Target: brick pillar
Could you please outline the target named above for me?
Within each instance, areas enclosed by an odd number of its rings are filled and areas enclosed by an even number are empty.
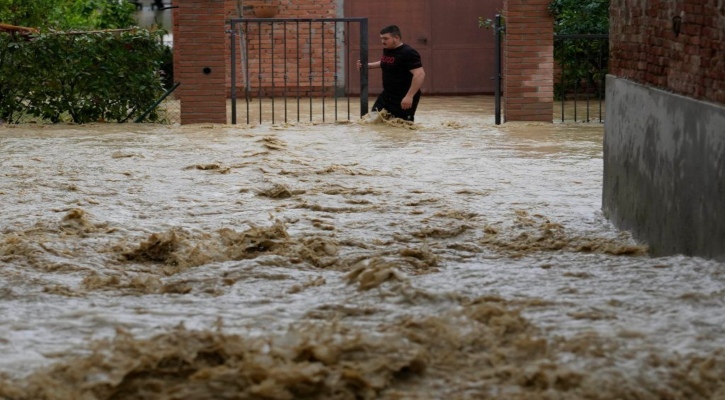
[[[551,0],[505,0],[504,5],[504,12],[506,31],[503,44],[504,54],[504,121],[544,121],[551,122],[553,118],[553,68],[554,64],[553,53],[553,18],[548,9]]]
[[[174,5],[179,7],[174,10],[174,76],[181,84],[177,90],[181,103],[181,124],[200,123],[226,123],[226,72],[228,61],[225,54],[225,0],[175,0]]]

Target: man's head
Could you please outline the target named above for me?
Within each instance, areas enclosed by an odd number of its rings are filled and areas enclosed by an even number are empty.
[[[380,32],[381,43],[385,49],[394,49],[402,44],[401,33],[399,28],[395,25],[389,25],[382,29]]]

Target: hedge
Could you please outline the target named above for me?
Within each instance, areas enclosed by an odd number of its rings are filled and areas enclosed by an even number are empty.
[[[119,122],[131,120],[145,111],[164,93],[161,66],[166,49],[161,40],[162,33],[139,29],[121,31],[81,32],[52,32],[24,37],[0,32],[0,120],[16,124],[24,116],[30,116],[55,123],[66,121],[78,123],[101,122]],[[153,122],[160,117],[153,111],[147,118]]]

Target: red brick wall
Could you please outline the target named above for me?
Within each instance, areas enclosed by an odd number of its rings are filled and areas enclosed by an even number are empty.
[[[231,49],[230,35],[226,32],[229,28],[229,19],[239,16],[236,0],[174,0],[173,26],[174,32],[174,62],[175,78],[182,84],[176,92],[181,101],[181,119],[183,124],[205,122],[226,123],[226,94],[230,93],[231,81],[230,55]],[[285,30],[283,24],[276,24],[273,37],[270,24],[251,24],[247,29],[246,36],[249,46],[249,70],[251,94],[256,97],[262,87],[262,95],[268,95],[274,87],[277,92],[282,92],[286,81],[289,91],[297,94],[297,87],[301,88],[300,95],[332,93],[335,74],[336,61],[333,50],[337,39],[338,45],[342,43],[342,35],[336,35],[334,24],[300,25],[299,38],[296,25],[287,23],[287,44],[286,49],[282,40]],[[316,18],[335,17],[337,13],[337,0],[275,0],[279,7],[278,18]],[[237,72],[237,89],[244,91],[243,66],[238,56]],[[251,11],[245,6],[245,17],[254,17]],[[211,68],[211,74],[204,74],[204,68]],[[237,41],[237,56],[242,53]],[[276,68],[272,72],[272,59]],[[340,83],[342,74],[338,71]],[[283,62],[286,54],[288,62]]]
[[[504,56],[504,121],[553,121],[553,70],[554,66],[553,51],[553,19],[548,9],[551,0],[508,0],[503,3],[506,31],[503,42]]]
[[[252,97],[256,97],[260,91],[264,97],[274,92],[278,95],[282,95],[286,83],[288,93],[293,92],[296,96],[298,87],[302,96],[319,95],[325,90],[328,95],[333,92],[336,60],[332,48],[342,45],[342,34],[336,35],[334,24],[313,23],[311,28],[307,23],[300,24],[298,32],[296,24],[290,23],[275,23],[273,33],[271,23],[250,23],[246,29],[246,38],[248,49],[249,86]],[[337,0],[275,0],[279,7],[279,12],[275,18],[333,18],[338,15]],[[242,64],[240,43],[236,43],[237,59],[237,84],[238,96],[245,90],[244,69],[248,63]],[[236,0],[227,0],[227,9],[232,16],[237,17]],[[255,18],[249,6],[244,8],[244,18]],[[227,77],[227,88],[231,88],[231,68]],[[227,56],[231,57],[230,43],[227,39]],[[343,83],[344,75],[338,71],[339,83]],[[286,47],[284,43],[285,34],[287,42]]]
[[[702,100],[725,103],[725,3],[721,0],[691,0],[687,1],[667,0],[612,0],[610,12],[610,73],[616,76]],[[676,15],[682,18],[681,31],[678,37],[673,30],[673,19]]]
[[[225,56],[225,27],[224,0],[175,0],[174,5],[180,7],[174,10],[174,79],[181,83],[177,94],[181,102],[181,124],[206,122],[226,123],[226,80],[228,60]],[[206,67],[211,73],[204,73]]]

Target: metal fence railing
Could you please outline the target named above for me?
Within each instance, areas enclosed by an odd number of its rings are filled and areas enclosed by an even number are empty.
[[[609,35],[605,34],[584,34],[580,35],[554,35],[555,76],[554,95],[559,107],[558,113],[561,121],[588,122],[604,122],[604,117],[606,75],[608,71]]]
[[[605,104],[605,84],[608,71],[609,45],[609,34],[582,34],[578,35],[570,34],[564,35],[554,35],[554,46],[555,72],[554,81],[555,113],[561,122],[569,121],[580,122],[604,122]],[[495,37],[495,74],[492,78],[496,81],[495,88],[495,122],[498,126],[501,122],[501,100],[504,94],[501,87],[503,79],[502,66],[502,49],[501,42],[506,32],[506,28],[501,15],[496,15],[495,19],[491,21]]]
[[[351,119],[351,110],[349,90],[352,63],[351,50],[352,30],[357,29],[359,39],[359,58],[363,66],[360,71],[360,116],[368,113],[368,22],[367,18],[323,18],[307,19],[285,18],[240,18],[231,20],[231,122],[236,125],[238,117],[237,94],[241,88],[243,95],[242,117],[248,125],[254,119],[260,123],[265,120],[273,122],[319,118],[324,122],[328,120]]]

